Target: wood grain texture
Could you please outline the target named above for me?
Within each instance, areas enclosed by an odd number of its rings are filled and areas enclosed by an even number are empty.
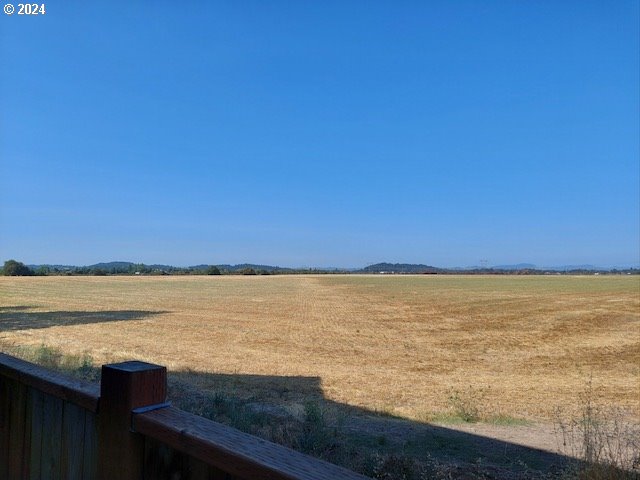
[[[10,409],[11,405],[10,394],[10,381],[6,378],[0,377],[0,478],[8,478],[9,464],[9,448],[10,426]]]
[[[284,480],[363,480],[367,477],[323,461],[244,433],[232,428],[170,407],[146,413],[135,415],[134,427],[137,431],[207,463],[241,479]]]
[[[57,480],[62,479],[61,462],[61,438],[62,434],[63,402],[61,399],[45,394],[43,406],[42,441],[41,466],[41,475],[43,479]]]
[[[30,444],[31,442],[29,465],[29,474],[28,478],[31,480],[38,480],[42,477],[41,472],[42,447],[44,416],[44,399],[45,395],[41,392],[35,389],[30,389],[30,400],[32,413],[31,416],[31,427]]]
[[[27,395],[27,386],[11,381],[9,394],[11,403],[10,407],[9,424],[8,475],[8,479],[18,479],[23,478],[23,459],[25,456],[25,429],[26,417]]]
[[[84,435],[83,474],[84,478],[91,479],[97,478],[98,450],[97,417],[95,413],[87,411],[85,412]]]
[[[149,437],[145,437],[145,457],[144,480],[242,480],[189,455],[172,448],[165,444]]]
[[[69,480],[81,480],[86,477],[83,476],[83,456],[85,452],[85,410],[66,401],[64,405],[62,427],[61,450],[61,472],[62,478]]]
[[[24,435],[24,449],[23,456],[21,460],[22,466],[22,478],[26,479],[30,478],[31,441],[33,426],[33,408],[34,390],[30,387],[26,387],[26,399]]]

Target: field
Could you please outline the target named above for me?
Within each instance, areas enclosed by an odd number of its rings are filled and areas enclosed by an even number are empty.
[[[245,400],[295,411],[310,400],[427,423],[449,423],[469,412],[485,423],[530,424],[553,422],[555,408],[578,409],[581,394],[589,387],[591,398],[599,404],[619,407],[634,421],[640,420],[640,276],[524,276],[318,276],[127,277],[0,277],[0,343],[6,347],[47,345],[69,354],[89,354],[96,364],[135,358],[165,365],[188,383],[204,391],[223,391]]]

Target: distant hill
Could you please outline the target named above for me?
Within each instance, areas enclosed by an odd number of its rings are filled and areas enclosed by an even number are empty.
[[[127,269],[135,264],[133,262],[115,261],[112,262],[103,262],[87,266],[87,268],[98,269],[103,269],[107,270],[114,269]]]
[[[180,270],[180,268],[174,266],[162,264],[145,264],[120,261],[113,261],[115,262],[97,263],[83,268],[92,269],[99,269],[107,271],[119,271],[119,272],[144,268],[147,271],[173,271]]]
[[[506,265],[501,265],[490,267],[497,270],[524,270],[537,269],[536,265],[528,263],[518,263],[520,264]]]
[[[387,262],[370,265],[360,270],[365,273],[414,273],[418,274],[427,273],[439,273],[444,271],[443,269],[423,264],[416,264],[386,263]]]

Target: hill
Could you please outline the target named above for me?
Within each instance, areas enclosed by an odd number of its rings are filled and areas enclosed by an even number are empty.
[[[420,264],[388,263],[384,262],[367,266],[362,269],[361,272],[366,273],[412,273],[416,274],[433,273],[440,273],[445,271],[443,269],[427,265]]]

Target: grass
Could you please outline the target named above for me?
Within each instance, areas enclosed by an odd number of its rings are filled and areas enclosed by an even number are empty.
[[[629,412],[631,422],[640,418],[640,277],[346,276],[212,277],[0,277],[0,344],[22,349],[22,356],[92,377],[93,365],[136,358],[168,366],[174,377],[172,390],[190,409],[254,433],[323,456],[335,456],[338,444],[349,450],[354,443],[335,429],[345,411],[384,412],[388,417],[455,425],[524,426],[555,419],[554,407],[576,405],[576,395],[592,377],[594,402]],[[391,464],[401,470],[416,459],[403,460],[402,448],[391,434],[374,432],[366,442],[368,454],[351,454],[361,470],[386,478]],[[295,418],[275,424],[256,406],[275,405]],[[416,470],[432,464],[423,455]]]
[[[39,365],[91,382],[95,382],[99,380],[100,376],[100,369],[95,365],[92,357],[86,352],[80,355],[66,354],[59,349],[43,344],[35,347],[28,346],[2,345],[2,351]]]
[[[532,422],[526,419],[502,413],[496,410],[486,399],[489,388],[477,390],[470,387],[465,390],[452,389],[448,394],[449,410],[444,412],[427,413],[422,420],[437,423],[451,425],[482,422],[488,424],[500,426],[520,426],[531,425]]]
[[[554,405],[569,404],[591,374],[599,387],[595,394],[600,402],[640,410],[637,390],[640,373],[640,277],[446,277],[422,276],[400,277],[363,276],[271,277],[91,277],[0,278],[1,306],[39,305],[32,309],[0,313],[6,318],[25,319],[21,329],[1,331],[4,342],[35,346],[45,343],[76,355],[89,351],[97,363],[134,358],[163,364],[174,370],[272,376],[321,378],[323,395],[333,401],[418,420],[425,409],[446,414],[450,409],[449,393],[453,389],[490,389],[485,400],[502,413],[516,418],[552,418]],[[112,318],[83,324],[63,321],[65,313],[109,311]],[[44,328],[29,328],[30,317],[35,327],[44,320],[36,315],[51,315],[56,321]],[[132,319],[116,312],[163,312]]]
[[[581,396],[579,411],[568,413],[559,408],[556,414],[555,425],[559,443],[559,449],[568,455],[578,459],[567,471],[568,477],[586,480],[640,480],[640,424],[629,421],[627,412],[617,408],[596,403],[593,398],[593,384],[589,382],[585,391]]]

